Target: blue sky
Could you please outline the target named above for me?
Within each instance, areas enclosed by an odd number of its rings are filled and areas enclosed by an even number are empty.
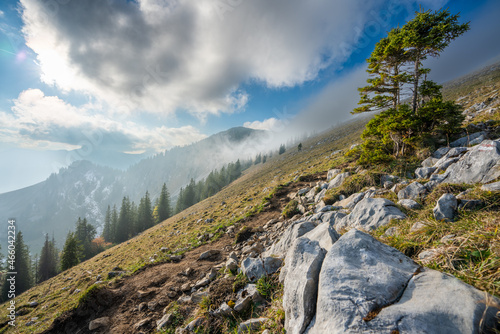
[[[321,130],[351,117],[349,113],[357,102],[357,89],[366,79],[364,63],[375,43],[393,27],[404,24],[420,6],[427,9],[449,8],[452,13],[460,12],[462,21],[471,21],[471,31],[457,40],[437,59],[429,60],[434,79],[441,82],[463,75],[488,63],[500,54],[499,21],[500,5],[499,1],[434,1],[392,0],[358,1],[322,0],[309,1],[289,0],[138,0],[134,1],[62,0],[5,0],[0,3],[0,155],[1,193],[41,181],[68,162],[55,156],[53,151],[94,149],[106,152],[153,153],[188,144],[234,126],[244,126],[277,131],[285,129],[297,136],[306,131]]]

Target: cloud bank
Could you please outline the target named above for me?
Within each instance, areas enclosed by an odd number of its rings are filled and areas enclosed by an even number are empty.
[[[308,2],[297,0],[284,1],[250,0],[224,1],[202,0],[141,0],[133,1],[117,0],[55,1],[21,0],[26,44],[35,52],[42,71],[41,77],[44,82],[56,85],[64,91],[84,91],[107,102],[118,112],[141,110],[165,113],[187,111],[201,117],[208,114],[231,113],[244,108],[248,101],[248,93],[240,89],[241,83],[255,81],[272,88],[291,87],[315,79],[320,71],[332,65],[339,65],[349,57],[352,50],[351,46],[372,11],[385,3],[380,0],[367,2],[359,0],[342,2],[327,0]]]

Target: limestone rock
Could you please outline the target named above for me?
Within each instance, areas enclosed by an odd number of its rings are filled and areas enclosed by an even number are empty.
[[[305,237],[302,237],[297,239],[287,254],[285,261],[285,266],[282,270],[283,278],[280,274],[280,280],[284,281],[284,286],[283,305],[285,312],[285,328],[287,333],[296,334],[301,334],[308,326],[315,313],[316,306],[318,281],[322,263],[326,252],[317,241],[312,241]]]
[[[466,183],[470,184],[477,183],[488,183],[500,177],[500,142],[497,141],[485,140],[481,144],[470,149],[459,161],[452,165],[447,169],[442,182],[451,183]]]
[[[238,332],[236,333],[240,334],[249,332],[253,333],[258,330],[259,330],[262,325],[267,321],[268,321],[268,318],[254,318],[246,321],[240,324],[238,328]]]
[[[330,181],[339,174],[341,173],[341,169],[332,169],[328,171],[327,175],[327,179],[328,183]]]
[[[456,197],[452,194],[446,193],[441,196],[438,200],[436,205],[433,210],[434,216],[436,220],[441,221],[439,220],[449,221],[453,220],[457,207],[457,201]]]
[[[238,292],[238,298],[236,302],[234,307],[234,311],[241,312],[245,310],[250,306],[252,302],[255,303],[259,303],[264,301],[264,299],[259,293],[255,284],[247,284],[244,289]]]
[[[220,255],[220,250],[213,249],[202,253],[199,257],[198,260],[207,260],[217,256]]]
[[[434,167],[422,167],[416,169],[415,172],[416,177],[422,179],[426,179],[430,177],[430,175],[437,169]]]
[[[242,263],[241,268],[242,272],[246,275],[250,282],[254,282],[263,276],[271,274],[276,272],[280,268],[282,264],[282,260],[278,258],[270,257],[263,258],[265,259],[248,257]]]
[[[486,134],[483,132],[478,132],[461,138],[451,143],[450,142],[450,147],[467,146],[471,143],[470,142],[482,136],[484,138]]]
[[[327,223],[323,223],[311,231],[303,235],[303,237],[319,242],[320,247],[327,251],[330,249],[334,242],[336,242],[340,236],[335,230],[331,224]]]
[[[264,256],[276,256],[280,258],[284,258],[287,252],[291,245],[297,238],[314,229],[316,226],[314,223],[310,222],[299,221],[294,224],[289,226],[282,236],[280,240],[271,247],[268,251],[264,252]]]
[[[350,214],[339,220],[334,226],[337,231],[343,228],[352,227],[363,229],[367,231],[376,229],[389,223],[391,219],[403,219],[407,216],[397,208],[394,203],[386,199],[380,198],[365,198],[356,205]]]
[[[362,333],[367,324],[363,319],[371,311],[383,305],[389,305],[396,301],[419,266],[410,259],[395,249],[381,243],[369,235],[355,229],[352,229],[341,237],[333,246],[324,259],[320,274],[318,292],[318,298],[315,324],[308,333],[312,334],[321,333]]]
[[[163,328],[169,325],[170,325],[174,318],[172,313],[166,313],[161,319],[157,320],[156,325],[157,323],[157,331],[159,331]]]
[[[421,208],[421,205],[415,201],[411,199],[403,199],[399,201],[398,200],[397,204],[402,206],[407,209],[411,210],[415,210]]]
[[[339,187],[350,174],[349,172],[345,172],[339,174],[329,182],[328,189]]]
[[[500,191],[500,180],[499,182],[489,183],[491,184],[486,184],[481,187],[481,190],[486,191]]]
[[[421,184],[417,182],[413,182],[405,188],[399,191],[398,194],[398,198],[399,200],[406,199],[411,199],[415,200],[420,198],[427,193],[427,189]]]

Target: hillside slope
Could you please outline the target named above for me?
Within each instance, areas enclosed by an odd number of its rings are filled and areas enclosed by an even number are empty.
[[[413,318],[397,308],[400,299],[413,304],[411,293],[431,298],[418,307],[430,306],[460,312],[453,307],[466,302],[451,299],[454,291],[442,293],[437,303],[432,294],[421,289],[420,280],[434,286],[436,282],[453,282],[461,292],[455,294],[463,297],[466,290],[474,298],[466,300],[476,316],[471,320],[464,317],[472,332],[479,332],[478,324],[482,314],[487,314],[486,320],[496,322],[494,315],[500,289],[500,235],[498,231],[499,191],[483,190],[481,184],[447,184],[431,183],[451,175],[445,170],[457,166],[473,152],[481,152],[495,144],[490,142],[465,150],[458,149],[453,161],[441,172],[433,170],[417,181],[426,188],[425,196],[414,198],[420,206],[411,208],[399,203],[413,187],[415,166],[399,166],[399,175],[390,175],[391,170],[364,170],[342,155],[357,142],[367,120],[359,119],[303,143],[302,151],[290,150],[248,170],[243,176],[214,196],[201,202],[138,236],[62,273],[21,295],[17,300],[19,325],[14,329],[7,326],[7,313],[5,304],[1,306],[1,331],[16,333],[120,333],[155,332],[159,321],[166,317],[164,331],[171,334],[178,328],[204,327],[201,332],[234,332],[248,319],[253,319],[257,328],[277,333],[291,326],[290,313],[304,314],[306,307],[296,311],[289,308],[301,305],[291,292],[286,277],[294,272],[300,273],[291,282],[299,282],[304,270],[286,266],[280,285],[277,273],[259,283],[259,293],[269,292],[261,297],[250,291],[255,307],[221,316],[224,304],[235,308],[244,296],[236,294],[248,280],[242,275],[235,276],[223,271],[225,266],[230,266],[230,257],[236,256],[236,265],[243,269],[248,258],[260,254],[257,258],[265,258],[264,247],[268,255],[285,256],[282,251],[297,248],[297,244],[280,241],[298,226],[311,229],[332,226],[336,232],[318,233],[308,238],[331,237],[333,245],[325,257],[325,269],[334,270],[327,260],[329,255],[348,249],[350,244],[371,245],[370,254],[363,250],[359,258],[368,259],[362,266],[382,263],[379,255],[390,253],[406,268],[396,270],[403,273],[390,290],[397,296],[372,304],[369,298],[358,307],[361,311],[354,318],[347,307],[341,317],[354,319],[374,330],[399,333],[399,329],[386,327],[395,319],[405,319],[404,326],[414,326]],[[498,139],[498,108],[493,105],[478,110],[472,121],[476,128]],[[434,208],[443,194],[453,194],[464,207],[455,212],[454,223],[445,223],[437,218]],[[392,215],[404,214],[404,220],[381,219],[375,222],[360,217],[363,206],[373,202],[385,204]],[[314,285],[320,292],[317,329],[335,317],[326,317],[319,312],[331,302],[320,279]],[[491,97],[483,85],[464,92],[470,96],[480,89],[485,100]],[[91,321],[101,318],[102,326],[90,331]],[[353,227],[366,230],[368,234],[345,233]],[[313,313],[309,312],[300,322],[300,326],[307,326]],[[485,183],[498,181],[494,164],[489,166],[493,178]],[[372,267],[360,280],[370,277],[378,281]],[[200,260],[200,254],[211,250],[213,255]],[[437,273],[434,269],[451,274],[461,280]],[[426,310],[422,313],[424,319],[435,316]],[[379,241],[394,247],[402,253],[386,248]],[[438,327],[443,317],[438,321],[424,321]],[[485,303],[493,307],[488,312],[484,311]],[[479,121],[484,117],[491,117],[492,122]],[[328,213],[327,225],[320,223]],[[294,262],[286,255],[285,263]],[[451,332],[467,331],[463,327]],[[487,296],[475,288],[492,294]],[[376,292],[384,285],[374,286]],[[245,269],[248,278],[254,277]],[[321,189],[330,187],[330,193]]]

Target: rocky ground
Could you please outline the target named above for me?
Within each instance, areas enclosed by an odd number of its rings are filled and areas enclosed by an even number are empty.
[[[346,196],[339,195],[332,204],[329,195],[339,189],[354,176],[370,173],[360,168],[349,172],[335,169],[323,174],[317,174],[280,187],[270,199],[264,211],[228,229],[223,237],[214,243],[204,245],[171,262],[144,268],[134,275],[116,279],[107,286],[96,284],[98,288],[87,294],[87,300],[76,309],[60,318],[44,333],[149,333],[159,331],[168,333],[213,332],[278,332],[284,328],[287,333],[485,333],[499,330],[498,315],[500,300],[471,286],[452,276],[424,267],[406,255],[378,240],[368,233],[406,219],[406,210],[420,210],[422,201],[438,186],[445,183],[479,185],[483,191],[500,192],[500,139],[490,140],[486,130],[461,139],[434,152],[415,172],[415,178],[406,179],[387,174],[380,175],[380,184]],[[436,200],[433,211],[434,221],[452,225],[458,211],[480,207],[485,203],[471,197],[471,191],[445,193]],[[281,282],[280,297],[284,317],[272,319],[272,301],[265,293],[265,280],[271,284]],[[418,254],[419,261],[428,261],[438,252],[427,250]],[[397,226],[386,230],[380,240],[399,234]],[[414,223],[413,232],[422,229],[428,222]],[[452,234],[443,243],[454,242]],[[121,275],[120,267],[110,275]],[[396,203],[387,198],[398,198]]]

